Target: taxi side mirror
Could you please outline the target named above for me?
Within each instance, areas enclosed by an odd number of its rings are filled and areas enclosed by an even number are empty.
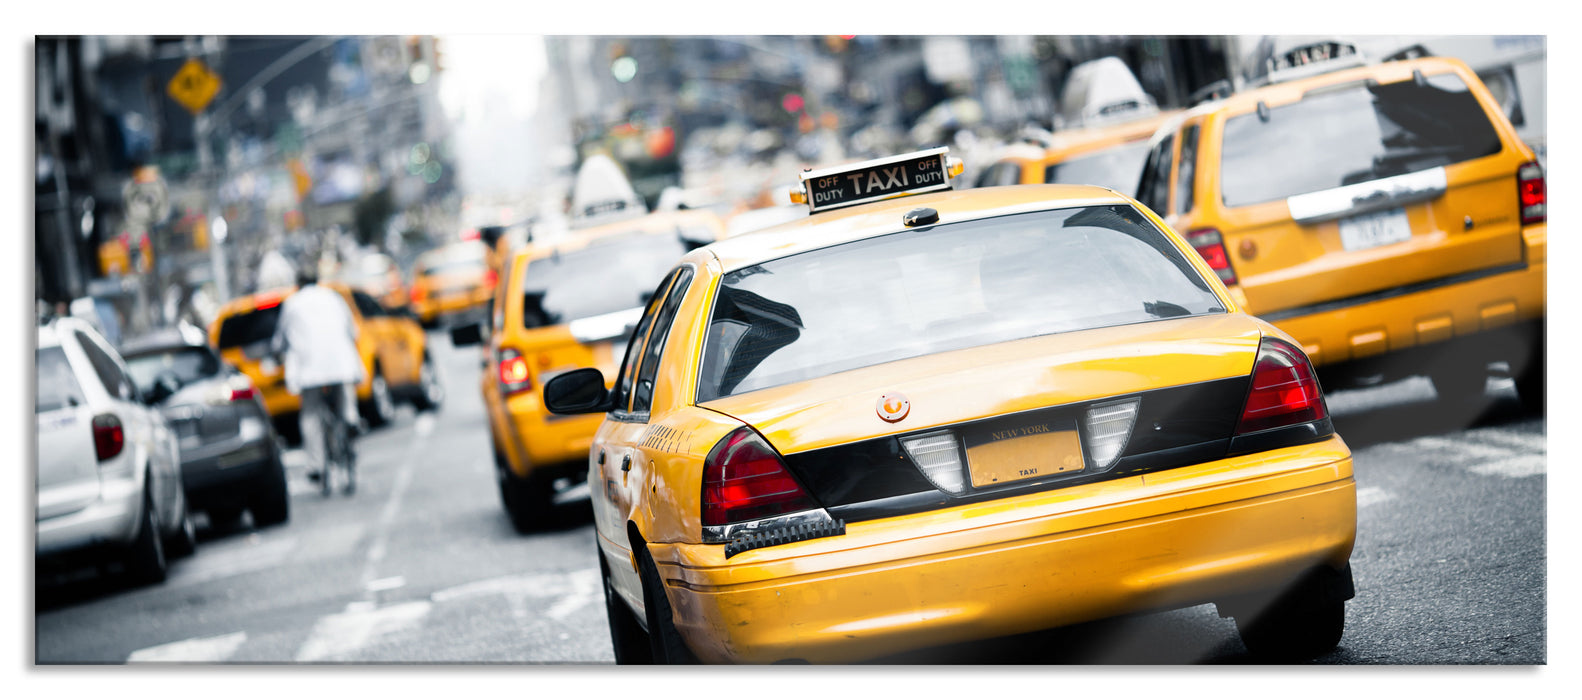
[[[545,384],[543,391],[544,403],[547,409],[555,414],[570,415],[609,412],[613,407],[613,402],[601,372],[595,368],[581,368],[556,376]]]

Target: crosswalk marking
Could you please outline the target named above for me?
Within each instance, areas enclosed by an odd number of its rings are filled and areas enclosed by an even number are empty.
[[[189,639],[142,649],[133,652],[127,659],[127,663],[209,663],[222,662],[230,658],[247,639],[246,632],[237,632],[229,634],[204,638]]]
[[[1547,459],[1545,454],[1525,454],[1494,461],[1483,463],[1469,467],[1470,471],[1485,475],[1519,478],[1546,474]]]
[[[432,605],[429,601],[417,600],[382,608],[374,607],[367,601],[354,602],[344,612],[323,617],[318,620],[308,638],[300,648],[295,658],[296,662],[309,662],[339,660],[383,636],[413,626],[429,613]]]
[[[1393,494],[1379,487],[1365,487],[1357,489],[1356,495],[1357,507],[1362,508],[1393,499]]]

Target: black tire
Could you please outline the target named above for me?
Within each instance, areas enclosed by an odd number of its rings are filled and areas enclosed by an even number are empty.
[[[1546,415],[1546,367],[1545,332],[1541,329],[1531,342],[1533,343],[1526,354],[1526,364],[1515,373],[1514,379],[1517,392],[1521,401],[1529,410]]]
[[[647,634],[637,622],[635,615],[613,590],[609,568],[601,551],[598,555],[609,629],[615,658],[618,665],[647,665],[655,663]]]
[[[289,521],[289,490],[284,468],[277,454],[270,466],[269,471],[261,480],[249,505],[255,525],[259,527],[276,525]]]
[[[182,510],[182,515],[176,532],[163,542],[168,557],[172,559],[183,558],[191,555],[195,552],[197,545],[196,529],[190,514],[185,497],[183,497]]]
[[[643,543],[636,541],[635,546],[638,558],[640,576],[642,580],[651,654],[654,664],[685,665],[700,663],[697,658],[686,645],[674,624],[673,611],[651,557]]]
[[[1488,376],[1486,364],[1471,362],[1459,362],[1451,360],[1438,363],[1431,367],[1429,375],[1440,401],[1454,406],[1475,405],[1486,401],[1486,387]]]
[[[443,386],[433,366],[432,357],[425,351],[422,359],[417,393],[413,401],[414,407],[421,411],[437,411],[441,408],[445,395]]]
[[[395,403],[387,381],[377,364],[374,368],[370,397],[367,401],[359,402],[359,410],[371,428],[381,427],[389,423],[395,417]]]
[[[497,455],[496,472],[504,507],[515,530],[522,535],[544,529],[553,522],[553,484],[529,477],[525,479],[516,476]]]
[[[136,538],[126,554],[124,561],[126,579],[134,585],[150,585],[165,582],[167,575],[167,561],[153,506],[153,499],[145,492],[144,501],[144,511]]]
[[[218,529],[230,529],[239,527],[244,508],[236,506],[210,507],[207,512],[211,526]]]
[[[1344,601],[1327,595],[1312,578],[1279,596],[1262,609],[1235,617],[1236,626],[1244,645],[1252,656],[1262,661],[1278,663],[1291,663],[1311,660],[1335,649],[1343,635],[1345,622]]]

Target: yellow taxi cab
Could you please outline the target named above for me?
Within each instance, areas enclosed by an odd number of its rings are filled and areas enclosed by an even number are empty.
[[[1159,218],[1122,194],[1094,186],[1032,185],[949,191],[960,166],[942,148],[802,174],[799,195],[812,212],[803,220],[717,242],[686,255],[655,289],[638,320],[617,375],[589,367],[557,375],[543,389],[555,414],[602,418],[586,459],[612,640],[619,662],[850,662],[1152,610],[1212,603],[1235,621],[1249,651],[1272,658],[1298,659],[1328,652],[1342,636],[1356,526],[1356,495],[1350,451],[1334,430],[1307,358],[1288,335],[1245,312],[1204,261]]]
[[[1087,184],[1103,186],[1122,192],[1132,192],[1136,187],[1149,146],[1149,139],[1161,126],[1175,118],[1179,113],[1170,111],[1119,123],[1087,127],[1055,133],[1046,149],[1025,144],[1008,147],[995,163],[984,170],[975,183],[976,187],[1020,184]]]
[[[424,331],[408,312],[389,310],[363,291],[351,289],[339,282],[330,282],[323,285],[340,293],[350,308],[359,332],[357,344],[364,363],[365,378],[356,388],[360,412],[371,426],[380,426],[393,419],[397,400],[409,401],[420,410],[437,410],[443,400],[443,390],[426,346]],[[232,299],[221,307],[209,328],[209,341],[224,361],[242,371],[256,385],[265,407],[279,433],[293,443],[300,441],[297,417],[301,399],[287,391],[283,370],[271,353],[270,344],[275,332],[281,303],[297,289],[291,286]]]
[[[485,307],[494,294],[495,274],[488,264],[489,247],[475,239],[450,244],[424,253],[414,262],[410,304],[424,328],[459,326],[480,322],[486,315]]]
[[[387,309],[396,310],[405,309],[409,303],[408,292],[399,268],[389,256],[382,254],[373,254],[364,256],[339,271],[336,278],[349,287],[367,293]]]
[[[1505,361],[1523,402],[1539,410],[1543,407],[1546,252],[1545,172],[1477,75],[1456,58],[1428,58],[1367,64],[1350,44],[1319,41],[1275,56],[1261,86],[1198,106],[1154,136],[1136,197],[1176,229],[1206,258],[1241,306],[1295,337],[1330,387],[1427,373],[1441,398],[1457,405],[1481,400],[1491,365]]]
[[[717,216],[704,210],[677,210],[590,226],[551,245],[529,244],[512,256],[496,297],[480,383],[491,434],[498,485],[505,510],[516,528],[524,533],[548,523],[555,493],[586,479],[586,457],[600,418],[558,416],[545,411],[539,389],[557,374],[580,367],[603,367],[611,376],[625,351],[627,339],[654,285],[687,251],[720,238],[723,227]]]

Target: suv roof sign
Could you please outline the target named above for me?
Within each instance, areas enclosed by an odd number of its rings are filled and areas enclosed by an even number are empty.
[[[948,147],[940,147],[932,149],[861,162],[853,164],[803,172],[800,176],[800,201],[808,204],[810,214],[818,212],[897,197],[951,189],[951,176],[960,171],[954,158],[947,158]]]

